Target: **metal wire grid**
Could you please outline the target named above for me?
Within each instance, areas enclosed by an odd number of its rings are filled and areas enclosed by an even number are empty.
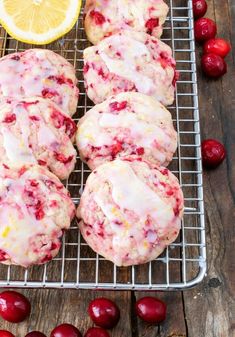
[[[108,261],[94,253],[83,240],[78,229],[75,221],[69,231],[64,235],[60,254],[51,262],[43,266],[34,266],[27,270],[14,266],[0,266],[0,286],[5,287],[65,288],[102,289],[165,290],[183,289],[194,286],[202,280],[206,271],[206,259],[204,215],[200,139],[200,133],[195,56],[195,49],[193,23],[192,0],[167,0],[170,7],[169,16],[164,28],[163,40],[171,46],[181,75],[177,84],[175,104],[170,108],[178,134],[178,152],[174,158],[170,168],[174,174],[178,176],[181,185],[184,192],[186,209],[180,236],[175,243],[171,244],[159,258],[145,265],[126,268],[118,268]],[[60,41],[44,47],[59,53],[73,63],[79,80],[80,96],[77,115],[74,116],[76,121],[92,106],[85,93],[82,73],[83,63],[82,54],[85,47],[89,45],[86,39],[81,16],[74,29]],[[66,184],[72,196],[74,203],[78,204],[86,179],[90,172],[78,157],[77,165]],[[7,35],[4,29],[0,27],[0,56],[17,51],[21,51],[34,46],[25,45],[16,41]]]

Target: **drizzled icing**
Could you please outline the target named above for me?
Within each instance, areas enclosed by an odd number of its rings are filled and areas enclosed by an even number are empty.
[[[110,96],[123,92],[137,91],[154,97],[164,105],[168,105],[172,104],[174,100],[175,84],[175,61],[172,57],[172,53],[171,48],[161,41],[147,34],[143,33],[127,30],[122,31],[104,39],[96,46],[90,47],[84,50],[84,59],[85,65],[84,76],[88,97],[96,104],[102,102]]]
[[[134,212],[142,221],[147,220],[147,217],[150,213],[156,223],[160,223],[162,227],[166,227],[174,217],[174,213],[172,207],[162,199],[147,185],[139,179],[127,162],[119,160],[115,160],[114,162],[103,165],[103,173],[105,180],[111,184],[111,191],[113,200],[122,213],[126,210]],[[112,207],[104,202],[101,194],[95,196],[95,200],[109,220],[114,222],[116,218],[112,211]]]
[[[137,60],[144,57],[147,62],[151,61],[151,56],[149,51],[147,47],[142,43],[136,40],[134,40],[126,36],[116,35],[112,37],[112,48],[115,50],[119,50],[122,56],[121,59],[109,57],[109,52],[106,43],[100,43],[99,48],[101,57],[105,63],[108,68],[110,72],[114,73],[117,75],[122,76],[124,75],[127,80],[133,81],[139,92],[146,93],[154,89],[154,84],[152,80],[148,77],[144,75],[140,72],[136,70],[136,66]],[[130,49],[125,47],[130,46]],[[122,51],[123,47],[125,49]]]
[[[0,152],[2,155],[0,162],[11,163],[17,165],[31,163],[37,163],[40,159],[46,165],[61,179],[66,179],[74,167],[76,158],[76,153],[71,140],[66,133],[66,126],[61,121],[61,125],[55,122],[56,127],[51,120],[54,113],[55,121],[57,117],[56,112],[57,106],[48,100],[36,97],[29,99],[25,98],[21,100],[14,99],[2,100],[0,106]],[[61,165],[60,156],[71,157],[71,161],[67,164]],[[63,121],[62,111],[58,109],[58,116]],[[71,118],[64,114],[65,120]],[[14,116],[14,120],[11,122],[11,116]],[[57,157],[53,155],[56,153]]]
[[[45,169],[34,166],[30,169],[28,168],[24,174],[19,177],[13,177],[16,173],[11,172],[12,177],[5,178],[1,167],[0,174],[0,184],[5,187],[5,192],[1,191],[0,220],[0,249],[5,252],[11,258],[8,262],[18,264],[26,267],[33,263],[39,263],[43,262],[43,258],[51,254],[55,255],[59,248],[59,238],[62,234],[61,229],[69,227],[69,223],[70,219],[73,215],[74,207],[72,202],[67,195],[65,188],[60,189],[60,193],[45,186],[44,181],[53,180],[57,186],[61,183]],[[45,214],[43,219],[37,220],[34,213],[36,209],[33,206],[34,202],[33,199],[27,201],[27,197],[26,188],[33,193],[35,199],[41,200]],[[63,222],[58,216],[59,203],[62,214],[62,203],[66,209],[67,206],[67,214],[63,218]],[[57,200],[57,208],[52,209],[50,206],[50,200]],[[37,187],[30,187],[30,180],[34,181]],[[58,246],[52,249],[53,241]]]
[[[154,163],[167,166],[177,148],[177,134],[173,126],[172,118],[169,112],[159,103],[155,99],[139,93],[121,93],[92,108],[80,121],[78,125],[77,139],[77,145],[82,158],[89,158],[88,164],[92,169],[104,162],[109,160],[112,155],[112,147],[118,142],[121,146],[116,157],[135,154],[138,148],[142,149],[142,155]],[[111,107],[125,102],[126,107],[117,112]],[[94,151],[91,150],[94,146]]]
[[[11,54],[6,56],[0,60],[0,95],[12,97],[23,97],[42,96],[45,89],[49,94],[49,98],[56,103],[67,113],[71,115],[76,111],[76,105],[78,97],[77,80],[75,76],[75,71],[71,64],[65,59],[59,55],[49,50],[31,49],[21,53]],[[72,85],[65,82],[59,83],[55,80],[53,80],[53,77],[69,78],[72,84]]]

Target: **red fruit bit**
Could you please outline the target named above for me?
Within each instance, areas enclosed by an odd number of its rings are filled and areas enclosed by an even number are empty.
[[[58,76],[57,76],[52,75],[48,77],[48,79],[56,82],[60,85],[67,84],[71,86],[73,86],[73,81],[71,79],[67,78],[62,75]]]
[[[172,66],[172,62],[171,58],[170,58],[168,53],[164,52],[162,52],[161,51],[159,60],[161,64],[164,69],[169,66]]]
[[[62,324],[58,326],[51,332],[50,337],[82,337],[82,336],[78,329],[74,326],[70,324]]]
[[[4,163],[2,164],[5,169],[9,169],[9,167],[5,164]]]
[[[160,170],[161,174],[165,175],[166,177],[168,175],[169,171],[167,168],[164,168]]]
[[[20,168],[19,172],[19,176],[22,176],[27,170],[28,169],[24,166]]]
[[[30,184],[32,187],[36,187],[40,184],[35,180],[31,180],[30,183]]]
[[[180,75],[179,71],[175,70],[174,75],[174,77],[172,81],[172,85],[175,87],[178,80],[179,80],[180,76]]]
[[[36,101],[30,102],[24,102],[23,104],[24,108],[26,108],[30,106],[38,104],[39,102],[37,99]]]
[[[84,337],[110,337],[109,333],[105,330],[101,328],[94,327],[89,329],[88,330],[85,335]]]
[[[0,330],[0,337],[15,337],[11,332],[4,330]]]
[[[153,324],[157,324],[165,320],[166,316],[166,304],[160,300],[156,298],[152,297],[143,297],[137,301],[135,306],[136,310],[136,314],[139,315],[137,316],[146,322]]]
[[[123,101],[121,102],[113,102],[109,104],[109,105],[111,112],[124,110],[125,109],[127,108],[127,101]]]
[[[46,337],[46,335],[38,331],[33,331],[29,333],[24,337]]]
[[[8,321],[13,323],[17,323],[21,322],[26,319],[29,315],[31,310],[31,306],[30,303],[27,298],[23,295],[17,292],[13,291],[5,291],[0,294],[0,314],[2,318]]]
[[[218,55],[217,55],[210,53],[211,54],[206,54],[202,56],[201,63],[202,69],[205,74],[209,77],[214,78],[218,78],[224,75],[227,71],[227,65],[223,58]]]
[[[105,81],[107,78],[107,74],[106,76],[102,68],[101,67],[98,71],[98,76],[101,76]]]
[[[111,147],[111,155],[114,157],[120,152],[122,151],[122,143],[119,142],[117,143]]]
[[[91,18],[94,20],[96,25],[103,25],[106,21],[105,17],[99,12],[94,10],[93,9],[90,13]]]
[[[69,164],[67,163],[71,162],[74,157],[73,155],[72,155],[68,157],[65,156],[61,153],[54,152],[54,156],[56,159],[57,160],[60,162],[64,164]]]
[[[88,312],[91,318],[95,324],[101,327],[106,329],[110,329],[117,325],[118,322],[120,318],[120,313],[119,309],[114,302],[108,299],[104,298],[97,298],[90,302],[88,309]]]
[[[90,67],[88,63],[87,62],[84,66],[83,71],[85,75],[88,71],[89,71]]]
[[[41,119],[39,117],[35,116],[29,116],[29,118],[33,121],[38,121]]]
[[[58,202],[56,200],[52,200],[50,203],[50,207],[57,207],[58,206]]]
[[[43,89],[41,94],[43,94],[41,95],[45,98],[50,98],[48,99],[55,97],[53,96],[58,96],[58,93],[56,91],[48,89]]]
[[[196,41],[201,42],[203,42],[212,38],[214,38],[217,32],[217,28],[215,22],[212,20],[208,18],[201,18],[195,21],[195,37]]]
[[[136,149],[136,153],[139,155],[144,155],[145,151],[143,147],[138,148]]]
[[[212,139],[207,139],[202,142],[202,161],[204,166],[208,168],[215,168],[219,166],[224,160],[226,156],[226,152],[225,147],[221,143],[216,140]]]
[[[74,121],[70,118],[66,116],[61,114],[59,111],[55,110],[54,110],[51,115],[51,117],[53,121],[54,126],[59,129],[60,128],[65,127],[65,131],[67,135],[71,138],[73,137],[76,132],[77,128],[77,127]]]
[[[7,259],[7,255],[4,251],[0,249],[0,261],[6,261]]]
[[[5,123],[12,123],[16,121],[16,115],[14,114],[11,114],[7,115],[3,121]]]
[[[205,0],[193,0],[193,9],[194,17],[195,19],[200,18],[204,16],[207,10],[207,4]]]
[[[227,41],[223,39],[219,38],[214,38],[216,39],[211,39],[205,42],[203,49],[204,54],[211,53],[221,56],[223,58],[225,58],[231,50],[231,44]]]
[[[44,218],[45,214],[42,208],[40,208],[35,212],[35,216],[38,221],[42,220]]]
[[[39,165],[44,166],[48,165],[47,164],[44,160],[40,160],[40,159],[37,161]]]
[[[10,58],[13,60],[18,61],[20,60],[20,56],[16,55],[14,55]]]
[[[149,34],[150,32],[151,34],[154,29],[155,28],[159,26],[159,19],[157,18],[153,18],[149,19],[146,23],[145,26],[148,30]]]

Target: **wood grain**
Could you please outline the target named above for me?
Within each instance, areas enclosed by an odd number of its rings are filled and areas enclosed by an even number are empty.
[[[115,300],[121,309],[121,321],[111,333],[111,337],[235,337],[235,258],[234,254],[235,240],[235,170],[233,166],[235,159],[235,82],[234,72],[235,66],[235,0],[208,0],[209,9],[207,16],[215,18],[218,25],[218,35],[228,39],[234,43],[232,52],[227,59],[229,73],[218,81],[207,80],[200,70],[200,60],[201,48],[197,45],[197,55],[199,74],[199,91],[202,134],[203,138],[217,138],[225,144],[228,153],[227,161],[214,171],[205,171],[204,176],[204,183],[207,235],[208,273],[202,284],[193,289],[184,292],[160,293],[107,292],[62,290],[22,290],[29,298],[32,304],[32,311],[30,319],[19,325],[13,325],[0,320],[0,328],[10,330],[18,337],[23,337],[29,330],[40,330],[48,335],[55,325],[64,322],[75,324],[84,333],[88,327],[92,325],[86,312],[89,301],[97,296],[105,296]],[[134,312],[134,304],[139,297],[147,295],[158,296],[168,304],[168,319],[159,327],[150,326],[136,319]],[[189,268],[188,272],[193,275],[194,271]]]

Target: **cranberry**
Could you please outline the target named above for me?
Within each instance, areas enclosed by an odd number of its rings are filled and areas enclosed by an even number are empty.
[[[72,155],[68,157],[67,158],[64,154],[60,153],[54,152],[54,156],[56,159],[57,160],[65,165],[69,163],[73,160],[74,156]]]
[[[70,324],[62,324],[58,326],[51,332],[51,333],[50,337],[82,337],[82,336],[78,329],[72,325]]]
[[[90,12],[90,16],[94,19],[96,25],[102,25],[104,24],[106,20],[104,16],[100,12],[93,10]]]
[[[13,323],[17,323],[21,322],[27,318],[29,316],[31,308],[30,302],[28,300],[25,296],[17,292],[13,291],[5,291],[0,294],[0,314],[2,318],[8,321]]]
[[[109,106],[111,110],[111,112],[124,110],[125,109],[127,108],[127,101],[124,101],[120,102],[113,102],[109,104]]]
[[[0,330],[0,337],[15,337],[13,334],[8,331],[4,330]]]
[[[217,28],[215,22],[212,20],[208,18],[199,18],[199,19],[195,21],[195,37],[196,41],[201,42],[203,42],[212,38],[214,38],[217,32]]]
[[[212,139],[207,139],[202,142],[202,157],[203,165],[208,168],[215,168],[221,164],[225,158],[226,156],[226,152],[225,148],[221,143],[216,140]]]
[[[160,300],[156,298],[152,297],[143,297],[136,302],[136,307],[135,305],[137,315],[143,320],[149,323],[156,324],[161,322],[165,320],[166,316],[166,304]]]
[[[193,9],[194,17],[195,19],[200,18],[204,16],[207,10],[207,4],[205,0],[193,0]]]
[[[120,317],[120,313],[119,309],[114,302],[108,299],[104,298],[97,298],[90,302],[88,310],[88,312],[91,318],[95,324],[103,328],[110,329],[117,325],[118,322]]]
[[[152,18],[150,19],[146,22],[145,27],[147,28],[149,33],[151,34],[154,29],[155,28],[159,26],[159,19],[157,18]]]
[[[227,65],[223,58],[221,56],[210,53],[208,54],[203,55],[201,61],[202,69],[204,72],[208,77],[217,78],[223,76],[227,71]]]
[[[3,121],[3,123],[11,123],[16,121],[16,115],[14,114],[9,114],[11,115],[7,115]]]
[[[85,335],[84,337],[110,337],[109,333],[105,330],[101,328],[94,327],[89,329],[88,330]]]
[[[24,337],[46,337],[45,334],[42,333],[38,331],[33,331],[29,333]]]
[[[231,44],[227,41],[221,38],[214,38],[216,39],[211,39],[205,42],[203,49],[204,53],[212,53],[220,56],[223,58],[227,56],[227,55],[231,50]]]

